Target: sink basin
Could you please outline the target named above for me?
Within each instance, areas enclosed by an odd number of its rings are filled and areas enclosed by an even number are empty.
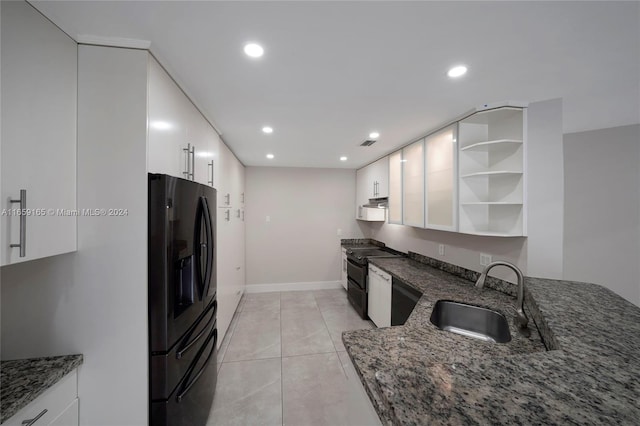
[[[490,342],[501,343],[506,343],[512,340],[509,330],[508,322],[504,315],[495,311],[485,308],[458,302],[447,300],[438,300],[433,309],[430,319],[431,323],[440,329]]]

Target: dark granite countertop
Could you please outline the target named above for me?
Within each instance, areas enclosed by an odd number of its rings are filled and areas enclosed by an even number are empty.
[[[1,380],[0,397],[0,424],[11,417],[74,369],[81,365],[83,361],[83,355],[69,355],[61,356],[0,361]]]
[[[509,318],[514,314],[515,298],[490,288],[479,290],[472,286],[477,273],[426,258],[421,259],[440,268],[435,268],[411,259],[390,259],[378,258],[370,261],[385,271],[422,291],[423,295],[404,326],[347,332],[343,333],[343,341],[370,398],[383,423],[403,425],[437,424],[635,424],[640,414],[640,332],[640,309],[599,285],[527,277],[526,310],[533,328],[540,330],[529,339],[522,338],[510,322],[513,340],[506,344],[491,344],[439,330],[428,321],[434,302],[439,299],[452,299],[486,306],[502,312]],[[493,279],[491,286],[512,293],[515,286]],[[540,335],[549,350],[545,351]]]
[[[371,239],[366,238],[364,239],[341,239],[341,247],[349,249],[350,248],[360,248],[373,249],[386,246],[385,244]]]

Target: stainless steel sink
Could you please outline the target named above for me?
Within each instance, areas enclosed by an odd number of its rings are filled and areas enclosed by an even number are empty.
[[[507,319],[501,313],[485,308],[448,300],[438,300],[433,309],[430,319],[431,323],[443,330],[491,342],[500,343],[508,343],[511,339],[508,323]]]

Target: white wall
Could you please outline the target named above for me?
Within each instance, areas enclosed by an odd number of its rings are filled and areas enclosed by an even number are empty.
[[[563,147],[562,118],[563,108],[561,98],[530,104],[527,115],[528,127],[527,154],[527,221],[528,227],[527,250],[527,275],[531,276],[558,279],[563,277],[564,166],[563,157]]]
[[[564,275],[566,279],[593,282],[604,285],[640,307],[640,125],[633,125],[564,135],[565,189]]]
[[[247,290],[251,292],[250,285],[261,284],[315,282],[336,282],[340,280],[340,238],[360,238],[363,234],[356,222],[353,207],[355,196],[355,171],[342,169],[280,168],[246,167],[246,250]],[[337,229],[342,229],[342,236],[337,235]],[[265,221],[268,215],[271,222]]]
[[[146,173],[147,51],[79,46],[78,127],[78,208],[128,208],[128,217],[78,217],[78,252],[2,268],[2,358],[6,359],[74,353],[84,353],[84,362],[79,375],[80,425],[147,425],[148,402],[147,319],[147,177]]]

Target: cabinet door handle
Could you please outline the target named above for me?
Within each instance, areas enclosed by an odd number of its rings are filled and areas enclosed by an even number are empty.
[[[214,164],[213,159],[209,164],[208,162],[208,167],[209,167],[211,171],[210,176],[210,180],[208,180],[209,185],[213,187],[214,185]]]
[[[192,144],[188,143],[187,147],[182,149],[185,154],[185,170],[183,174],[187,180],[190,176],[190,157],[191,145]]]
[[[26,189],[20,189],[20,198],[16,200],[10,199],[10,204],[19,203],[20,211],[19,244],[10,244],[10,248],[19,248],[19,257],[26,257],[26,210],[27,206],[26,201]]]
[[[230,211],[228,208],[225,212],[225,219],[226,221],[230,221]]]
[[[228,192],[225,196],[225,203],[226,205],[230,205],[230,195]]]
[[[245,193],[243,193],[245,192],[241,193],[241,203],[245,203]]]
[[[243,209],[242,212],[242,219],[240,220],[244,221],[245,219],[245,213]]]
[[[240,209],[237,209],[237,218],[240,218],[241,217],[241,213]]]
[[[36,417],[22,421],[21,424],[27,426],[31,426],[35,424],[42,416],[48,412],[47,408],[42,411]]]
[[[190,177],[192,181],[196,179],[194,179],[195,165],[195,146],[192,146],[190,151],[191,163]]]

